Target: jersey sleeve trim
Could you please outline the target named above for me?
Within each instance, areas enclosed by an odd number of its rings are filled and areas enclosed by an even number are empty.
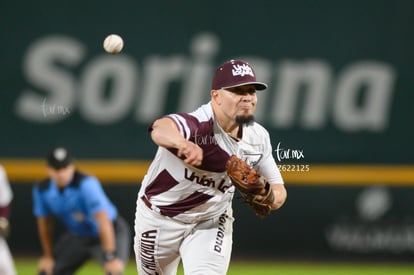
[[[177,114],[173,114],[166,116],[171,119],[175,122],[175,123],[178,129],[183,136],[187,139],[190,137],[191,133],[190,127],[189,127],[187,122],[185,118]]]

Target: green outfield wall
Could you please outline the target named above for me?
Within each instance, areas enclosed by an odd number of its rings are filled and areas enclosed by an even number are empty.
[[[148,125],[158,117],[171,112],[186,112],[209,100],[210,80],[215,67],[230,58],[242,58],[254,65],[259,80],[269,83],[268,91],[260,92],[256,119],[269,130],[275,157],[284,176],[289,195],[285,207],[264,221],[255,218],[249,209],[236,201],[235,254],[282,256],[308,255],[405,258],[413,255],[412,249],[414,162],[414,123],[413,65],[414,61],[414,1],[329,1],[325,0],[305,1],[217,1],[74,1],[66,2],[45,0],[40,3],[13,1],[0,4],[0,36],[3,42],[0,54],[0,162],[7,170],[14,192],[11,245],[16,253],[38,251],[34,220],[31,211],[31,184],[44,176],[43,159],[49,147],[60,144],[70,148],[82,167],[100,177],[132,226],[136,192],[156,148],[147,134]],[[106,54],[102,47],[104,38],[111,33],[116,33],[124,37],[125,49],[118,55]],[[253,223],[257,238],[271,238],[257,243],[248,242]],[[263,247],[266,241],[275,245]]]

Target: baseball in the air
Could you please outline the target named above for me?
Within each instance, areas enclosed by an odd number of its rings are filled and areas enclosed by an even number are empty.
[[[120,52],[123,48],[124,44],[123,40],[119,35],[115,34],[109,34],[105,39],[103,45],[105,51],[111,54],[116,54]]]

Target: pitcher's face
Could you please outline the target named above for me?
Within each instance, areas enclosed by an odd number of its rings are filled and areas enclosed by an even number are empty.
[[[246,123],[253,120],[253,115],[256,108],[257,101],[257,97],[256,90],[254,85],[244,85],[238,87],[223,89],[217,91],[217,101],[223,115],[228,119],[236,121],[240,123]]]

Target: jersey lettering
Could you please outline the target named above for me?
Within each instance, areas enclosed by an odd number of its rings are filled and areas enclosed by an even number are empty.
[[[158,274],[160,273],[156,272],[157,268],[155,258],[155,247],[157,234],[157,230],[152,230],[144,232],[141,234],[140,245],[140,252],[141,264],[144,271],[148,274]]]
[[[216,181],[212,178],[208,178],[204,175],[201,176],[196,174],[195,172],[191,172],[186,168],[184,171],[184,178],[188,180],[196,183],[200,185],[215,188],[217,186],[217,190],[221,191],[223,193],[232,185],[225,185],[226,179],[224,178],[217,184],[216,185]]]
[[[217,233],[214,247],[214,251],[221,254],[224,237],[224,233],[226,229],[225,226],[227,216],[225,213],[221,215],[219,219],[219,224]]]

